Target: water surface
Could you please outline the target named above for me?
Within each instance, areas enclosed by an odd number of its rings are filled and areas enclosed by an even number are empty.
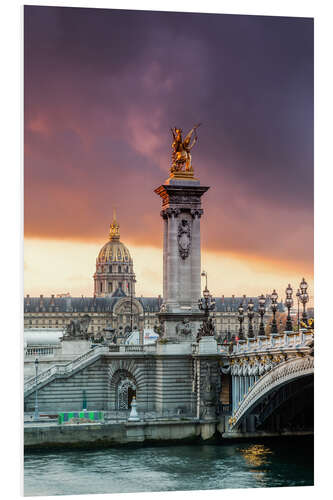
[[[215,444],[136,447],[117,448],[98,450],[84,450],[29,453],[25,455],[24,466],[24,478],[25,496],[110,493],[238,488],[247,488],[313,485],[313,439],[308,437],[273,439],[272,440]]]

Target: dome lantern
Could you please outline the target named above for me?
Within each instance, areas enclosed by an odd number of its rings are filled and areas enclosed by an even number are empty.
[[[116,211],[114,208],[113,213],[113,220],[111,224],[110,225],[109,237],[110,241],[119,240],[120,238],[120,227],[116,219]]]

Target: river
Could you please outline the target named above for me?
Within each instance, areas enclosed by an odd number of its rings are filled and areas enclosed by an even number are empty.
[[[220,444],[207,444],[164,446],[124,447],[94,450],[57,451],[26,453],[24,461],[24,496],[112,493],[237,488],[271,487],[313,485],[313,439],[309,437],[299,437],[270,440],[235,442],[224,442]]]

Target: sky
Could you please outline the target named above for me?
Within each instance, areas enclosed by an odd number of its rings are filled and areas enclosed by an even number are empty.
[[[152,296],[162,292],[162,220],[159,214],[162,203],[153,191],[168,178],[171,156],[171,127],[178,126],[186,131],[199,121],[198,142],[192,152],[195,175],[210,188],[203,198],[204,215],[201,220],[202,246],[202,266],[208,273],[208,286],[215,295],[257,295],[277,288],[282,294],[289,281],[295,289],[304,275],[311,287],[313,283],[313,19],[306,18],[170,13],[93,9],[25,6],[24,10],[25,246],[25,293],[32,295],[71,292],[73,296],[92,295],[95,260],[100,248],[106,241],[114,207],[120,224],[121,239],[131,251],[137,276],[137,294]]]

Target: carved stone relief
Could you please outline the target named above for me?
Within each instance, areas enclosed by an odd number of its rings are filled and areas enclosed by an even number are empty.
[[[189,223],[186,219],[183,219],[179,222],[178,227],[178,246],[180,255],[182,259],[186,259],[188,256],[190,252],[191,244],[191,229]]]

